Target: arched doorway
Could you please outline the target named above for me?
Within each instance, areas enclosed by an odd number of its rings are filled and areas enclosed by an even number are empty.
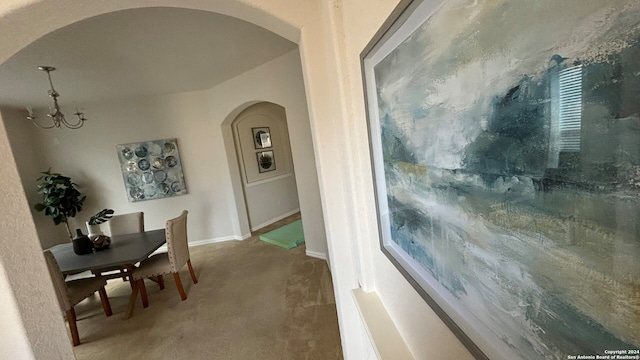
[[[263,102],[252,105],[240,113],[232,123],[233,136],[248,216],[251,231],[254,231],[299,211],[299,204],[285,109],[277,104]]]
[[[37,238],[33,222],[29,220],[30,215],[22,186],[8,140],[8,135],[3,129],[0,133],[0,157],[6,165],[2,171],[6,196],[3,196],[3,215],[0,224],[5,236],[0,244],[0,262],[6,270],[8,285],[0,290],[12,292],[17,301],[19,314],[24,328],[16,331],[25,331],[36,358],[53,357],[68,358],[70,352],[60,320]],[[34,40],[65,25],[94,16],[124,9],[150,6],[173,6],[217,12],[239,18],[261,26],[295,42],[299,42],[299,30],[293,21],[278,18],[263,9],[269,5],[258,6],[253,2],[233,0],[203,3],[199,1],[150,1],[140,0],[124,2],[112,2],[88,5],[79,0],[66,1],[65,8],[54,2],[33,2],[29,0],[15,0],[0,8],[0,28],[7,40],[0,45],[0,64]],[[34,14],[47,14],[48,21],[39,23],[36,27],[31,20]],[[317,176],[315,172],[315,164],[308,164],[310,171],[308,177],[314,180],[317,189]],[[310,204],[314,212],[321,214],[318,192],[316,198],[317,204]],[[20,240],[21,251],[17,255],[14,250]],[[319,226],[324,237],[324,225]],[[308,129],[308,112],[306,117]],[[306,182],[308,188],[310,182]]]

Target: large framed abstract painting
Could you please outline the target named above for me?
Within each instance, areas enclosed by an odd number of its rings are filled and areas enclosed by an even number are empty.
[[[178,145],[176,139],[163,139],[126,144],[121,144],[116,146],[126,192],[130,202],[157,199],[187,194]]]
[[[640,344],[640,2],[599,0],[451,0],[403,2],[361,55],[381,243],[381,249],[463,343],[477,358],[504,359],[560,359],[604,357],[638,359]]]

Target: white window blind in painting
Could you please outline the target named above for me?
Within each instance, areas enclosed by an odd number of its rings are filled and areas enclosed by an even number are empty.
[[[580,152],[580,140],[582,107],[582,65],[572,67],[562,70],[559,74],[559,119],[560,141],[560,152]]]

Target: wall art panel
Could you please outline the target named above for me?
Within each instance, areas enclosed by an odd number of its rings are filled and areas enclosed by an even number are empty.
[[[640,84],[640,1],[524,0],[448,0],[435,9],[432,2],[412,1],[366,49],[362,58],[382,250],[478,359],[567,359],[583,356],[622,354],[640,358]]]
[[[130,202],[163,198],[187,194],[180,156],[176,139],[164,139],[117,145],[116,147],[123,177],[126,193]]]

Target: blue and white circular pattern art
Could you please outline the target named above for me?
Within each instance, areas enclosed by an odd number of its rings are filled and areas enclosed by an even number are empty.
[[[117,145],[116,147],[124,182],[125,191],[130,202],[157,199],[187,194],[187,190],[176,139],[164,139]]]

